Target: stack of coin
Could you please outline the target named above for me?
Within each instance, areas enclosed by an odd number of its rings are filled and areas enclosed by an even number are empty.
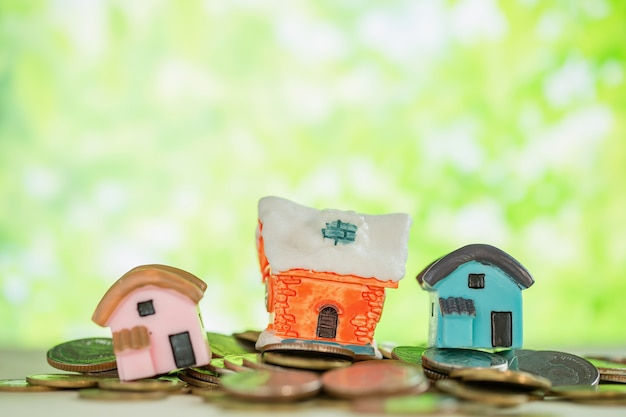
[[[111,338],[87,338],[67,342],[55,346],[47,351],[47,362],[53,367],[60,370],[73,372],[88,373],[105,376],[101,373],[107,373],[106,376],[112,376],[116,374],[117,366]]]
[[[600,382],[619,383],[626,384],[626,364],[619,361],[612,360],[611,358],[602,359],[586,358],[591,363],[598,369]]]
[[[469,349],[444,349],[386,344],[386,359],[361,361],[351,351],[336,345],[295,342],[271,344],[258,353],[253,346],[259,332],[247,331],[229,335],[206,332],[215,358],[208,365],[178,370],[168,375],[136,381],[121,382],[118,378],[111,338],[80,339],[55,346],[47,352],[47,360],[50,365],[67,373],[31,375],[22,380],[0,380],[0,391],[36,391],[77,389],[81,398],[104,400],[148,400],[164,398],[172,394],[190,392],[224,408],[269,407],[290,403],[290,407],[319,406],[351,407],[356,412],[399,413],[433,413],[454,410],[465,402],[502,406],[514,406],[544,396],[589,404],[626,404],[626,386],[606,385],[606,381],[626,383],[626,364],[597,357],[589,360],[565,352],[518,349],[494,353]]]
[[[283,367],[318,371],[322,371],[349,366],[354,362],[355,356],[351,350],[328,344],[296,343],[277,343],[264,346],[262,358],[264,362]]]

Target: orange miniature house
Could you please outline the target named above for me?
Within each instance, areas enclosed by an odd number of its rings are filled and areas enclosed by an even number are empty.
[[[318,210],[275,197],[265,197],[259,201],[259,222],[257,232],[257,247],[263,279],[266,286],[266,307],[270,315],[270,322],[259,338],[256,348],[275,343],[299,342],[334,345],[352,350],[358,356],[381,357],[374,341],[374,331],[382,313],[386,288],[397,288],[400,279],[404,278],[410,218],[407,214],[365,215],[352,211]]]
[[[206,290],[206,284],[194,275],[180,269],[163,265],[145,265],[134,268],[125,274],[109,288],[98,305],[92,317],[93,321],[102,326],[111,328],[119,376],[121,380],[132,380],[162,374],[180,368],[205,365],[210,362],[211,354],[206,335],[199,313],[197,305]]]

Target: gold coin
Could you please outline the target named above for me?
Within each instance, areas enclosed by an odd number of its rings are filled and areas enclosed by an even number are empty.
[[[218,395],[223,395],[223,391],[220,385],[214,384],[209,384],[211,385],[200,387],[195,386],[191,387],[191,394],[197,396],[207,399],[208,398],[213,398]]]
[[[608,385],[600,385],[596,387],[590,386],[582,386],[578,385],[570,386],[562,386],[554,387],[551,391],[552,394],[560,397],[572,400],[626,400],[626,385]]]
[[[53,367],[61,370],[73,372],[96,372],[113,370],[117,368],[116,359],[112,344],[112,339],[108,338],[89,338],[70,341],[57,345],[47,351],[47,362]]]
[[[248,343],[255,344],[257,341],[259,337],[261,332],[260,331],[252,330],[246,330],[248,331],[233,333],[233,338],[234,336],[237,340],[242,341]]]
[[[56,389],[48,386],[40,385],[36,385],[30,384],[27,380],[23,379],[6,379],[4,380],[0,380],[0,391],[9,392],[34,392],[53,391]]]
[[[181,389],[184,387],[184,383],[178,379],[166,379],[168,378],[160,379],[145,379],[130,381],[122,381],[118,379],[108,378],[98,381],[98,385],[99,389],[122,391],[144,392],[145,391],[173,391]]]
[[[281,352],[267,351],[263,353],[263,361],[275,365],[298,369],[322,371],[350,366],[353,362],[347,359],[317,356],[295,354],[292,352]]]
[[[26,377],[26,379],[30,384],[50,387],[67,389],[96,387],[100,378],[90,376],[86,376],[78,374],[41,374],[37,375],[31,375]]]
[[[263,362],[262,355],[257,353],[255,358],[244,358],[243,361],[244,366],[254,370],[273,370],[277,371],[284,370],[287,368],[285,368],[267,363]]]
[[[312,343],[302,343],[295,342],[291,343],[279,343],[266,345],[262,348],[262,352],[290,351],[291,352],[310,352],[327,355],[333,355],[349,359],[354,359],[355,355],[354,352],[348,349],[333,345]]]
[[[513,370],[501,371],[496,369],[484,368],[467,368],[450,371],[449,378],[460,379],[466,384],[495,385],[512,389],[526,391],[531,391],[540,390],[545,392],[549,390],[551,386],[551,381],[546,378],[520,371],[511,371]]]
[[[513,407],[525,403],[529,401],[529,396],[525,394],[515,393],[507,393],[503,391],[498,391],[476,388],[478,387],[470,387],[455,380],[449,379],[435,381],[435,385],[439,390],[464,400],[502,407]]]
[[[166,398],[168,393],[164,391],[120,391],[96,389],[83,389],[79,390],[79,397],[84,399],[110,401],[127,401],[150,400]]]

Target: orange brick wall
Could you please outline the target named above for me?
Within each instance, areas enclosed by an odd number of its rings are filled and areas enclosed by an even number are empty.
[[[381,316],[385,295],[385,287],[397,287],[397,283],[380,281],[373,278],[364,278],[353,276],[340,276],[335,274],[315,273],[308,271],[294,270],[277,275],[268,275],[266,283],[268,287],[268,311],[273,312],[273,321],[267,329],[273,329],[276,335],[285,338],[298,338],[314,340],[331,340],[339,343],[364,345],[372,342],[375,328]],[[325,306],[333,306],[339,312],[336,339],[321,339],[316,337],[317,323],[319,311]]]

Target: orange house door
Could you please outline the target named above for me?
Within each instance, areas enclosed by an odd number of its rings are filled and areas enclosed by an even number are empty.
[[[321,309],[318,316],[316,336],[322,338],[334,339],[336,336],[337,327],[338,323],[338,314],[336,309],[332,306],[328,306]]]

